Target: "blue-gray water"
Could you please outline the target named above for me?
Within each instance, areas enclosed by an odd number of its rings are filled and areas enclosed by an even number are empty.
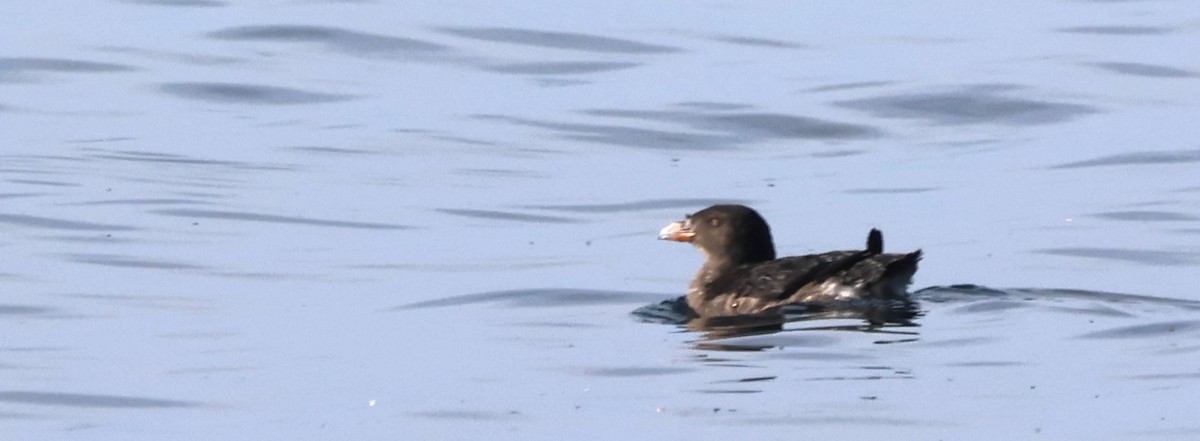
[[[797,439],[1197,439],[1200,363],[1197,273],[1200,257],[1200,12],[1191,1],[664,2],[539,3],[148,0],[87,2],[8,1],[0,7],[0,313],[0,431],[4,440],[319,439]],[[867,328],[854,316],[797,321],[772,334],[720,339],[671,324],[646,323],[629,312],[680,295],[700,260],[690,247],[653,240],[659,227],[718,200],[752,204],[766,216],[785,255],[856,247],[871,226],[885,231],[889,251],[926,250],[914,288],[926,287],[914,325]]]

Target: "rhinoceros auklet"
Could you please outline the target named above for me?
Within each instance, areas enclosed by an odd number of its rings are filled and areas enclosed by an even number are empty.
[[[693,279],[686,295],[687,304],[698,316],[707,317],[765,313],[788,304],[826,305],[857,300],[891,300],[907,298],[907,289],[923,252],[919,250],[906,254],[883,254],[882,233],[874,229],[869,232],[866,249],[853,251],[835,251],[817,254],[776,258],[772,237],[766,221],[753,209],[740,205],[714,205],[667,226],[660,231],[660,239],[692,243],[704,254],[705,261]]]

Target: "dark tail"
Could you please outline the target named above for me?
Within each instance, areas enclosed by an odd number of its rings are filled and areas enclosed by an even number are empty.
[[[906,285],[910,282],[913,275],[917,271],[918,263],[923,256],[923,250],[917,250],[887,264],[883,274],[880,280],[885,280],[898,279],[903,280]]]
[[[872,289],[885,298],[902,299],[907,298],[907,288],[911,283],[913,275],[917,272],[918,264],[924,253],[920,250],[906,254],[887,264],[878,281]]]
[[[866,251],[871,254],[883,254],[883,240],[882,233],[877,229],[873,229],[870,230],[867,241]]]

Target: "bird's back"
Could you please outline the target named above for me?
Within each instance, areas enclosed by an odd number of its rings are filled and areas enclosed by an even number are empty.
[[[786,257],[742,266],[716,278],[699,292],[689,293],[689,302],[702,315],[730,315],[762,312],[782,305],[794,303],[825,304],[841,301],[864,299],[891,299],[904,297],[921,255],[920,251],[907,254],[876,254],[879,249],[868,245],[869,250],[837,251],[810,255]]]

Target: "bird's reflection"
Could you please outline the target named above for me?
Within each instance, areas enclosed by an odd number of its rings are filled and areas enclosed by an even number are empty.
[[[683,297],[640,308],[633,314],[643,321],[678,325],[687,330],[700,334],[700,339],[694,343],[698,349],[728,351],[759,351],[776,347],[770,344],[756,345],[745,342],[724,342],[730,339],[797,331],[845,331],[902,336],[907,338],[883,341],[879,343],[896,343],[915,340],[917,333],[909,329],[918,326],[913,320],[920,316],[919,304],[910,300],[883,302],[876,301],[826,305],[788,305],[761,313],[731,316],[701,317],[690,311]],[[802,323],[800,327],[784,325]]]

